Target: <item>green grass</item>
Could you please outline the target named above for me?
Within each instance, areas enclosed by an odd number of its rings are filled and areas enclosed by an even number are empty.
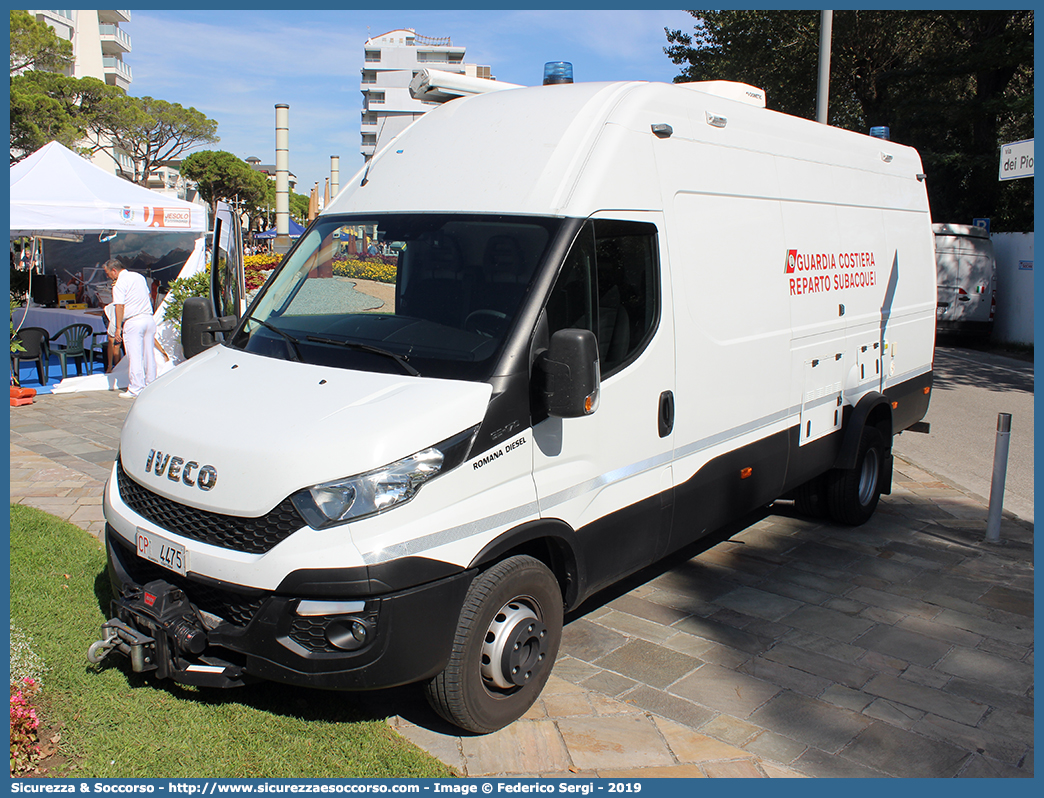
[[[78,528],[33,508],[11,505],[11,618],[13,626],[31,638],[35,656],[44,664],[42,709],[45,725],[61,726],[61,754],[74,769],[68,775],[97,777],[170,778],[209,777],[447,777],[453,772],[394,733],[381,718],[360,709],[349,694],[317,691],[266,683],[230,690],[200,690],[133,674],[126,660],[115,653],[96,667],[86,660],[87,647],[98,638],[110,597],[102,544]]]

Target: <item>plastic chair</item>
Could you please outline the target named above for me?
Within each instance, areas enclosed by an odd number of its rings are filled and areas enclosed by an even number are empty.
[[[67,360],[72,358],[76,366],[77,377],[82,374],[82,366],[88,363],[88,369],[89,373],[93,362],[93,354],[86,351],[83,341],[94,334],[91,325],[80,323],[74,323],[60,330],[51,337],[51,351],[59,356],[61,368],[62,378],[65,379],[67,375]],[[61,343],[54,343],[60,339],[64,341]],[[87,357],[92,358],[87,362]]]
[[[14,338],[20,343],[24,350],[20,352],[11,352],[12,372],[17,378],[19,371],[21,360],[32,360],[36,362],[37,371],[41,385],[47,384],[48,380],[47,372],[50,353],[49,344],[49,336],[46,329],[37,327],[23,327],[15,333]]]
[[[93,332],[89,346],[89,359],[91,366],[91,374],[93,370],[94,359],[96,355],[99,357],[104,371],[108,371],[108,333],[104,332]]]

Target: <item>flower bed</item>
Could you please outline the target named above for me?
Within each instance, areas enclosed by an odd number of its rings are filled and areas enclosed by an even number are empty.
[[[244,268],[245,286],[248,293],[256,290],[262,286],[264,282],[281,261],[283,256],[274,254],[247,255],[244,259]]]
[[[11,683],[10,714],[10,769],[11,775],[32,771],[41,754],[38,735],[39,722],[33,700],[39,692],[38,684],[34,679],[26,677],[17,683]]]
[[[352,278],[394,284],[396,280],[396,263],[394,259],[378,256],[369,256],[365,258],[358,258],[339,257],[334,259],[333,271],[335,275]]]
[[[333,262],[333,272],[336,276],[394,284],[396,279],[396,266],[397,260],[394,256],[336,256]],[[247,256],[244,260],[246,289],[252,291],[260,287],[282,260],[283,255],[267,254]]]

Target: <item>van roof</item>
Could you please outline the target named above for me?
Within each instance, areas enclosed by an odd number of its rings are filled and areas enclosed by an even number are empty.
[[[389,142],[379,141],[377,154],[342,186],[342,190],[323,213],[459,211],[585,217],[601,209],[663,210],[665,201],[655,155],[662,148],[692,145],[725,146],[756,155],[773,154],[830,167],[839,166],[913,179],[922,169],[916,151],[902,145],[765,109],[756,88],[715,82],[701,86],[640,82],[562,84],[511,89],[452,100],[430,111]],[[699,157],[714,158],[714,150],[701,150]]]
[[[980,238],[989,238],[989,234],[984,227],[967,225],[944,223],[934,223],[932,228],[935,235],[941,235],[960,236]]]

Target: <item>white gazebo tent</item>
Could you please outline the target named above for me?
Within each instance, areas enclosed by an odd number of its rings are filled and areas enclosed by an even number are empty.
[[[205,207],[154,192],[108,173],[56,142],[51,142],[10,168],[10,238],[35,236],[104,235],[123,232],[198,232],[196,244],[180,275],[188,276],[204,268],[204,239],[207,227],[207,211]],[[57,392],[124,388],[128,383],[125,359],[109,374],[67,378],[53,389]],[[176,341],[169,324],[163,323],[163,305],[156,310],[157,337],[166,352],[174,352]]]
[[[115,232],[206,232],[206,207],[154,192],[108,173],[56,142],[51,142],[10,168],[10,228],[12,237],[43,235],[52,232],[79,234]]]

